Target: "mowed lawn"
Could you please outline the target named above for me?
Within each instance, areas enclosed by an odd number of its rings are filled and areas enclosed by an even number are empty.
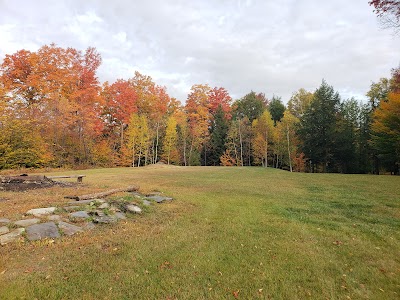
[[[46,190],[16,193],[0,192],[0,198],[9,199],[0,203],[0,215],[16,216],[27,209],[47,205],[62,205],[64,195],[104,190],[139,183],[142,192],[159,191],[176,199],[172,202],[153,206],[145,213],[114,225],[105,225],[73,237],[64,237],[54,242],[46,241],[13,244],[0,247],[0,299],[323,299],[400,299],[400,177],[388,176],[290,173],[285,171],[252,167],[186,167],[150,166],[142,168],[120,168],[62,172],[74,174],[81,173],[87,175],[84,186],[77,188],[51,188]]]

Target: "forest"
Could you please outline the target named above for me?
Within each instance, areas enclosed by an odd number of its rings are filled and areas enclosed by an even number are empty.
[[[212,87],[207,84],[196,84],[192,86],[184,104],[168,95],[166,88],[156,84],[150,76],[136,72],[132,78],[101,83],[96,75],[101,62],[101,55],[92,46],[83,52],[72,48],[63,48],[53,44],[43,46],[35,52],[23,50],[5,56],[0,68],[0,169],[29,168],[78,168],[124,166],[138,167],[159,162],[185,166],[259,166],[279,168],[299,172],[378,173],[399,174],[400,160],[400,69],[393,69],[391,78],[382,78],[372,84],[367,94],[368,101],[361,102],[356,99],[343,99],[325,80],[314,92],[301,89],[294,92],[285,106],[281,98],[275,95],[269,98],[262,93],[252,91],[235,101],[224,87]]]

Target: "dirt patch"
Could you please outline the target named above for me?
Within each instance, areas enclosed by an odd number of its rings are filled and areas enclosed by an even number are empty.
[[[50,179],[45,176],[39,175],[31,175],[24,174],[17,176],[0,176],[0,191],[23,191],[30,190],[34,189],[47,188],[55,186],[74,186],[74,184],[70,183],[54,181]]]

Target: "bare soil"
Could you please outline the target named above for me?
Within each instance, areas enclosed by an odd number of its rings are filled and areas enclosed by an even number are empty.
[[[55,186],[72,186],[75,184],[71,183],[54,181],[50,179],[45,176],[39,175],[31,175],[24,174],[17,176],[0,176],[0,190],[7,191],[12,191],[17,192],[30,190],[43,188],[47,188]]]

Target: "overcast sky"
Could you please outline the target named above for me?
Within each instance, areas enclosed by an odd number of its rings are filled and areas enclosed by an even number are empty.
[[[362,100],[372,81],[390,76],[390,70],[400,64],[400,36],[395,36],[392,31],[382,29],[367,0],[283,0],[279,1],[265,0],[204,0],[200,1],[190,0],[91,0],[0,0],[0,59],[21,49],[37,50],[40,46],[54,42],[59,46],[84,50],[90,46],[96,47],[102,57],[103,61],[98,73],[100,80],[112,82],[119,78],[127,79],[133,76],[135,70],[152,77],[157,84],[166,86],[169,94],[184,102],[192,84],[208,83],[212,87],[225,87],[234,99],[240,98],[250,91],[263,92],[270,98],[274,94],[281,97],[285,103],[294,92],[301,88],[313,91],[320,85],[323,78],[339,92],[344,99],[353,96]]]

